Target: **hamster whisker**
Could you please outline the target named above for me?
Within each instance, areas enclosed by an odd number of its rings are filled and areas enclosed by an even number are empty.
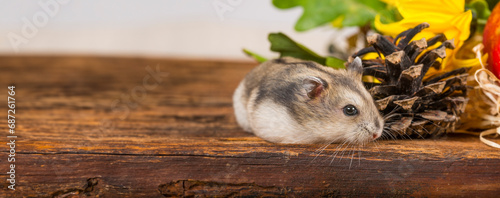
[[[404,139],[408,139],[412,140],[411,136],[406,133],[399,133],[402,132],[401,130],[397,131],[394,130],[386,127],[385,126],[383,132],[382,136],[384,136],[384,134],[388,134],[387,138],[388,137],[391,137],[392,139],[396,139],[395,135],[389,132],[395,132],[402,135],[398,136]],[[395,121],[390,119],[393,118],[397,115],[414,115],[410,113],[401,113],[395,114],[391,113],[393,112],[398,108],[395,108],[388,114],[383,117],[386,124],[387,126]],[[429,121],[429,123],[440,129],[444,127],[437,124],[432,120],[426,118],[420,117],[413,117],[413,119],[418,120],[418,119],[423,120]],[[411,130],[419,136],[420,138],[425,139],[422,135],[415,130],[416,129],[408,128]],[[428,133],[429,131],[423,127],[420,128],[424,130]]]
[[[429,134],[431,133],[424,127],[420,127],[427,132]]]
[[[312,153],[315,153],[322,150],[322,148],[323,148],[329,144],[327,143],[323,144],[321,144],[323,145],[319,147],[321,148],[319,148]]]
[[[402,132],[399,134],[403,134],[400,136],[404,137],[404,136],[408,137],[409,140],[413,141],[413,140],[406,132],[405,130],[403,133],[403,130],[398,130],[398,132]]]
[[[384,132],[386,132],[382,134],[387,134],[389,138],[390,136],[394,142],[396,139],[396,137],[390,132],[394,130],[388,127],[384,127],[383,133]]]
[[[439,128],[442,129],[442,126],[440,126],[434,123],[434,121],[432,121],[432,120],[420,117],[416,117],[420,119],[429,121],[430,123]]]
[[[344,146],[346,142],[347,144],[347,140],[344,140],[342,144],[336,147],[336,151],[331,155],[333,156],[331,161],[330,164],[332,164],[335,158],[338,154],[339,153],[341,148],[343,148],[343,144]]]
[[[347,144],[347,140],[345,140],[335,148],[337,152],[339,148],[343,148],[342,147],[346,142]]]
[[[344,155],[345,150],[348,148],[350,143],[346,145],[342,150],[341,152],[340,150],[340,154],[341,154],[339,159],[339,163],[341,161]]]
[[[329,163],[332,164],[333,160],[337,154],[336,153],[340,150],[338,150],[340,146],[345,144],[347,141],[348,140],[344,140],[344,142],[340,144],[339,144],[335,147],[335,151],[332,153],[331,158],[332,156],[332,161]]]
[[[377,150],[377,152],[381,153],[380,152],[380,151],[378,147],[379,146],[378,142],[375,141],[377,140],[373,141],[374,145]]]
[[[361,158],[360,154],[361,152],[361,148],[363,145],[360,147],[358,147],[358,166],[361,166],[360,158]]]
[[[381,138],[385,140],[390,140],[389,137],[388,132],[384,129],[382,132]]]
[[[351,168],[354,155],[354,148],[353,146],[352,152],[351,159],[349,167],[349,171]]]
[[[343,158],[345,150],[347,150],[351,144],[350,141],[347,146],[342,150],[342,154],[340,160],[339,158],[339,163]]]
[[[325,144],[325,145],[316,150],[314,153],[318,152],[319,149],[319,153],[317,153],[315,157],[314,157],[312,161],[311,159],[311,163],[325,150],[328,146],[332,144],[335,140],[334,140],[330,142]]]
[[[413,119],[419,119],[429,121],[429,123],[430,123],[439,128],[442,129],[443,127],[439,125],[435,124],[436,123],[432,120],[426,118],[420,117],[413,117]],[[414,114],[408,113],[399,113],[402,115],[412,115]],[[424,127],[423,129],[425,129]]]
[[[393,114],[389,114],[383,117],[384,121],[387,121],[392,118],[397,116],[398,114],[391,113]]]
[[[399,133],[403,131],[399,130],[397,131],[388,127],[388,126],[384,126],[382,135],[380,139],[387,138],[391,138],[394,140],[396,140],[397,139],[395,135],[392,132],[399,134],[400,134],[400,138],[413,140],[410,135],[407,134],[409,133]],[[424,118],[419,117],[415,117],[413,118],[417,120],[417,119],[429,121],[429,123],[441,129],[443,127],[439,125],[438,125],[431,120]],[[426,139],[416,130],[412,128],[407,128],[413,131],[416,134],[422,139]],[[430,132],[426,129],[427,128],[422,127],[420,127],[420,128],[428,133]],[[393,123],[394,122],[388,121],[386,121],[386,125]]]
[[[399,135],[396,137],[399,137],[405,140],[407,139],[404,135],[406,134],[401,134],[400,131],[402,130],[395,130],[393,131]]]
[[[394,108],[390,111],[390,112],[383,116],[384,119],[389,116],[391,115],[396,111],[397,107],[396,107]]]
[[[421,133],[419,133],[415,130],[411,128],[407,128],[411,130],[416,134],[423,139],[426,139],[421,135],[419,134]]]
[[[388,131],[383,131],[381,137],[378,139],[385,140],[391,140],[393,139],[389,139],[389,137],[387,133],[386,132]]]
[[[323,145],[315,151],[313,152],[316,153],[319,151],[318,155],[327,147],[333,142],[329,142],[331,143],[327,143]]]
[[[384,132],[383,130],[381,136],[379,139],[380,140],[388,140],[385,133]]]
[[[407,132],[403,133],[403,130],[395,130],[390,128],[386,128],[390,131],[389,132],[391,131],[395,133],[400,134],[399,138],[400,137],[404,139],[408,139],[406,138],[407,136],[409,140],[414,140],[406,133]],[[386,133],[388,134],[392,137],[393,137],[394,140],[396,140],[396,136],[395,135],[391,133]],[[406,136],[405,138],[405,134]]]
[[[395,112],[401,108],[401,107],[398,106],[396,107],[387,114],[383,116],[384,121],[385,120],[388,119],[393,116],[398,114],[394,114]]]

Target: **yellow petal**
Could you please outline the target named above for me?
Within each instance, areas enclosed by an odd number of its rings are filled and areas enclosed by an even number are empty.
[[[412,41],[415,40],[419,40],[423,38],[427,39],[426,40],[431,38],[435,36],[436,36],[436,34],[432,32],[428,31],[425,31],[425,30],[421,32],[416,35],[412,40]],[[428,46],[428,48],[430,47],[432,46]]]
[[[467,40],[470,34],[470,26],[472,19],[472,12],[473,11],[469,10],[468,11],[461,14],[457,16],[451,21],[450,20],[450,24],[452,24],[456,27],[458,31],[460,31],[459,39],[463,41]]]
[[[414,27],[424,22],[430,23],[430,27],[423,30],[425,31],[438,32],[442,32],[453,27],[449,22],[451,19],[447,21],[436,21],[435,19],[436,15],[428,14],[420,14],[422,15],[415,16],[411,18],[405,18],[400,21],[388,24],[384,24],[380,21],[380,17],[378,14],[375,18],[374,24],[376,29],[381,32],[388,35],[395,36],[401,32]]]
[[[457,50],[458,52],[458,48],[456,49],[446,49],[446,57],[441,61],[440,70],[451,70],[455,68],[454,65],[449,64],[453,61],[451,61],[454,57]]]
[[[388,35],[394,37],[403,31],[407,30],[409,28],[403,25],[405,24],[398,22],[387,24],[383,24],[380,19],[380,15],[376,15],[374,22],[374,25],[377,30],[382,33],[386,35]]]
[[[463,12],[465,4],[465,0],[400,0],[398,3],[398,9],[403,18],[407,18],[424,13],[437,13],[446,18],[449,16],[457,15]],[[439,20],[439,18],[436,19]]]
[[[362,59],[365,60],[375,59],[379,57],[379,54],[374,52],[370,52],[372,53],[368,53],[363,56]],[[385,58],[383,54],[380,54],[381,58],[383,59]]]
[[[446,70],[450,70],[462,67],[473,67],[474,70],[477,69],[481,68],[481,65],[478,59],[477,58],[465,59],[456,59],[454,55],[446,66]],[[481,58],[483,62],[487,61],[488,55],[489,54],[484,54]]]

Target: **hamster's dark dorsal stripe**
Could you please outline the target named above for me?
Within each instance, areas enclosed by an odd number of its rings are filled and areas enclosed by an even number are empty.
[[[302,65],[307,67],[307,68],[316,70],[326,74],[331,75],[331,73],[323,69],[323,67],[327,67],[311,61],[293,62],[285,62],[287,61],[283,58],[278,58],[280,59],[274,59],[274,63],[284,64],[285,65],[289,66],[293,65],[298,66]]]
[[[355,84],[352,79],[350,79],[344,76],[336,76],[336,77],[332,79],[334,80],[340,85],[348,88],[352,91],[361,96],[363,96],[363,94],[360,89],[360,87]]]
[[[327,80],[322,79],[322,83],[325,85],[325,89],[328,85],[329,84],[327,82],[331,80],[336,81],[335,85],[336,84],[337,84],[341,86],[346,87],[362,97],[363,99],[367,100],[357,84],[354,83],[352,79],[348,78],[344,75],[339,74],[330,72],[324,69],[326,68],[323,67],[326,67],[311,61],[293,62],[288,62],[287,63],[285,59],[280,58],[279,62],[288,66],[295,66],[295,67],[299,66],[304,66],[308,68],[325,74],[331,78],[332,79],[325,79]],[[289,72],[288,70],[287,73]]]
[[[294,64],[303,65],[310,69],[312,69],[316,71],[318,71],[325,74],[329,76],[333,79],[337,78],[339,75],[334,74],[325,70],[324,67],[326,67],[313,62],[296,62],[292,64]]]
[[[300,64],[304,65],[308,68],[313,69],[324,73],[331,74],[327,72],[320,67],[324,67],[324,66],[317,64],[313,62],[298,62],[295,64]]]
[[[262,102],[264,98],[271,98],[275,102],[280,104],[284,106],[290,106],[291,103],[297,100],[295,93],[299,91],[298,90],[299,85],[297,83],[289,82],[283,82],[279,80],[270,80],[266,82],[262,82],[263,86],[259,86],[256,99],[254,105],[256,106]],[[276,85],[271,86],[272,82]],[[273,86],[275,88],[269,88]]]
[[[276,59],[273,60],[274,63],[282,64],[286,64],[288,63],[284,60],[286,59],[280,58]]]

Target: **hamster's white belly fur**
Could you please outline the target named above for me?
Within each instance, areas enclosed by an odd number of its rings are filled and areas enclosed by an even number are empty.
[[[245,92],[244,88],[245,80],[244,80],[242,81],[241,81],[235,92],[233,96],[233,106],[235,113],[237,123],[246,131],[248,132],[252,132],[248,119],[247,102],[247,100],[242,98]]]

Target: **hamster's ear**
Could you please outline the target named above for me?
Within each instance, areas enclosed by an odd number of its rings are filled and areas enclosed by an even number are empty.
[[[354,73],[361,78],[363,73],[362,61],[361,60],[359,57],[357,57],[347,66],[347,70]]]
[[[322,79],[317,77],[309,76],[303,80],[302,88],[303,87],[304,89],[304,95],[306,95],[311,99],[318,98],[327,86],[326,82]]]

